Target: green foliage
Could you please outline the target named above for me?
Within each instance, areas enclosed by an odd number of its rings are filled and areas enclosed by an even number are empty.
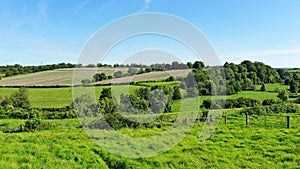
[[[263,101],[262,104],[264,106],[276,104],[278,103],[278,101],[273,99],[267,99]]]
[[[266,91],[266,87],[264,83],[263,83],[260,89],[260,91],[266,92],[264,91]]]
[[[163,113],[165,110],[167,103],[168,99],[164,93],[161,89],[157,89],[153,90],[149,96],[150,107],[152,112],[155,113]]]
[[[1,103],[1,107],[2,106],[12,105],[14,108],[19,109],[25,109],[29,110],[31,106],[30,107],[30,103],[28,91],[26,88],[20,88],[20,89],[11,95],[9,98],[7,95]]]
[[[59,63],[59,64],[46,65],[34,66],[24,66],[17,64],[14,65],[0,66],[0,74],[5,74],[5,77],[13,76],[21,74],[25,74],[37,72],[51,70],[59,69],[64,68],[74,68],[75,66],[74,64],[66,63],[68,64],[63,63]]]
[[[300,84],[296,83],[293,79],[292,82],[291,80],[289,86],[290,84],[290,92],[293,93],[298,93],[299,88],[298,85]]]
[[[119,110],[123,112],[126,112],[134,114],[139,114],[142,110],[142,112],[148,110],[149,105],[149,101],[142,98],[139,98],[133,95],[129,95],[121,94],[120,101]]]
[[[87,85],[91,84],[91,80],[87,79],[83,79],[81,82],[83,86],[89,86]]]
[[[300,104],[300,97],[298,97],[295,101],[296,104]]]
[[[136,89],[134,92],[136,96],[142,99],[148,100],[149,98],[150,92],[151,92],[149,88],[147,87],[141,87],[143,88]]]
[[[100,100],[106,98],[112,98],[112,93],[111,88],[104,88],[101,92],[99,99]]]
[[[204,63],[200,61],[195,61],[192,68],[197,69],[201,69],[205,67]]]
[[[187,88],[186,92],[187,90],[187,93],[185,97],[187,98],[194,97],[198,97],[199,96],[199,92],[196,88],[193,87]]]
[[[233,108],[252,107],[260,105],[260,101],[255,99],[247,98],[239,97],[241,98],[233,99],[220,99],[204,100],[203,103],[202,107],[206,108],[207,109],[219,109],[224,108],[228,109]]]
[[[172,98],[174,100],[178,100],[182,98],[181,94],[180,89],[178,86],[174,86],[173,88],[174,92]]]
[[[93,76],[93,81],[95,82],[104,81],[102,80],[107,80],[108,78],[105,73],[99,73],[101,74],[98,73]]]
[[[130,76],[135,75],[140,71],[138,69],[134,67],[130,67],[127,72],[128,72],[128,73]]]
[[[175,78],[172,76],[169,77],[164,81],[169,82],[175,81]]]
[[[20,131],[32,132],[40,129],[41,125],[41,120],[39,112],[33,112],[33,111],[29,113],[27,120],[26,120],[24,125],[20,125]]]
[[[243,83],[242,85],[242,89],[245,90],[253,90],[254,88],[253,82],[250,80],[252,79],[246,78]]]
[[[298,106],[291,104],[273,104],[275,105],[267,106],[256,106],[251,108],[247,108],[241,111],[241,114],[246,113],[248,113],[250,115],[254,114],[259,115],[268,114],[272,114],[289,113],[294,113],[299,112],[299,110]]]
[[[122,71],[118,71],[114,73],[114,77],[117,78],[123,77],[122,76],[123,72]]]
[[[94,99],[91,95],[86,93],[75,99],[74,100],[71,107],[75,108],[78,117],[94,117],[98,115],[98,108],[97,104],[96,104]]]
[[[282,100],[280,101],[286,102],[288,100],[289,96],[286,90],[284,89],[280,90],[279,89],[277,97],[280,99]]]
[[[117,104],[116,106],[116,101],[111,98],[106,97],[104,98],[99,100],[99,109],[102,114],[111,114],[115,112],[116,110]]]

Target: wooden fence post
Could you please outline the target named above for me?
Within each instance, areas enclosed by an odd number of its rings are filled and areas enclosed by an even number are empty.
[[[286,117],[287,123],[287,128],[290,128],[290,116],[288,116]]]
[[[225,126],[227,123],[227,116],[225,114],[224,118]]]
[[[247,112],[246,114],[246,125],[250,124],[249,123],[249,116]]]

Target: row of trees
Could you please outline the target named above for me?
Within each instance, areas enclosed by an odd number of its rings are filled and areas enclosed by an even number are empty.
[[[15,75],[31,73],[43,71],[50,70],[58,69],[63,68],[74,68],[75,66],[74,64],[66,63],[61,63],[57,64],[33,66],[24,66],[17,64],[14,65],[0,66],[0,74],[2,74],[5,76],[3,77],[15,76]]]
[[[172,112],[172,106],[173,100],[177,100],[182,98],[179,86],[155,86],[151,88],[147,87],[143,87],[135,90],[134,94],[121,94],[119,101],[112,95],[112,88],[105,88],[101,91],[98,103],[95,103],[92,98],[92,97],[87,94],[85,94],[80,97],[75,99],[74,102],[73,107],[77,109],[80,116],[87,117],[85,116],[92,117],[99,116],[100,113],[105,114],[111,114],[117,112],[123,112],[131,114],[156,113]]]
[[[271,67],[260,62],[243,61],[241,64],[228,63],[226,62],[223,67],[207,67],[201,62],[197,63],[201,66],[195,66],[196,62],[192,65],[193,72],[189,74],[186,78],[177,80],[182,81],[183,84],[179,84],[182,89],[197,88],[200,95],[230,95],[238,93],[240,91],[255,90],[255,85],[262,85],[260,90],[265,91],[266,89],[265,83],[284,83],[290,86],[290,93],[299,93],[300,74],[296,72],[291,72],[280,69],[276,70]]]

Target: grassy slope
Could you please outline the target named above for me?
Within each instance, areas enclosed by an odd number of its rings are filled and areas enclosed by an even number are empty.
[[[31,103],[32,106],[42,108],[46,107],[52,108],[50,107],[55,107],[59,108],[60,107],[64,107],[70,104],[72,100],[72,88],[70,87],[68,88],[30,88],[28,89],[29,93],[29,96]],[[114,91],[118,92],[119,93],[125,93],[130,92],[128,93],[133,93],[135,89],[139,88],[138,86],[134,86],[122,85],[123,86],[118,86],[114,87]],[[5,97],[3,96],[8,96],[17,91],[19,89],[15,88],[0,88],[0,96]],[[106,87],[107,86],[96,86],[95,89],[96,97],[98,98],[102,89]],[[82,89],[86,90],[86,87]]]
[[[77,77],[73,79],[80,84],[82,79],[88,79],[92,80],[93,75],[98,72],[98,73],[102,72],[108,75],[113,75],[114,71],[119,71],[126,72],[128,68],[81,68],[77,69],[60,69],[48,71],[33,73],[25,75],[21,75],[5,78],[3,78],[0,82],[0,86],[55,86],[57,85],[70,86],[72,85],[73,77],[74,70],[81,72],[77,74],[76,73]]]
[[[212,139],[203,143],[199,143],[199,137],[202,126],[202,124],[197,123],[191,131],[181,142],[170,150],[157,156],[149,158],[134,159],[122,158],[106,152],[87,137],[83,130],[79,128],[78,120],[56,120],[51,122],[57,125],[55,129],[31,133],[0,133],[0,168],[17,168],[21,166],[31,168],[55,168],[63,166],[66,168],[82,167],[103,168],[116,164],[124,163],[134,168],[238,168],[297,168],[300,164],[300,149],[299,145],[300,141],[299,127],[288,129],[272,127],[264,128],[260,126],[244,126],[244,116],[232,115],[228,117],[227,126],[221,121]],[[155,135],[168,128],[156,129],[134,129],[126,128],[118,132],[135,137],[143,137]],[[22,121],[18,120],[0,120],[0,124],[8,123],[14,126],[18,126]],[[295,116],[296,120],[300,121],[299,116]],[[105,152],[100,154],[96,152]]]
[[[63,107],[69,105],[72,99],[72,88],[70,87],[68,88],[29,88],[29,95],[31,103],[33,107]],[[261,101],[265,100],[266,99],[277,99],[277,93],[273,92],[247,91],[242,91],[237,94],[225,97],[228,99],[243,97],[257,99]],[[119,93],[127,93],[129,89],[129,93],[133,93],[135,89],[139,88],[141,86],[135,86],[122,85],[118,86],[115,86],[113,89],[117,91]],[[3,96],[2,97],[11,95],[11,94],[19,89],[15,88],[0,88],[0,96]],[[106,86],[97,86],[95,87],[96,97],[100,97],[99,96],[100,91]],[[200,105],[204,99],[209,99],[212,97],[208,96],[201,96],[200,99]],[[175,83],[173,82],[160,82],[156,85],[161,85],[166,83],[171,84]],[[153,85],[156,83],[152,83],[148,84],[148,83],[145,85]],[[278,84],[274,84],[273,87],[274,89],[274,86],[279,86]],[[285,87],[284,85],[280,85],[281,87]],[[267,85],[268,89],[269,85]],[[87,88],[82,88],[85,89]]]
[[[289,86],[277,83],[278,84],[268,84],[264,85],[266,86],[266,91],[271,92],[276,92],[277,89],[284,89],[289,90]],[[256,85],[256,90],[260,90],[261,86],[262,85],[258,85],[257,87]]]
[[[104,73],[107,75],[113,75],[113,73],[117,71],[121,71],[125,74],[128,68],[78,68],[80,69],[60,69],[49,71],[38,72],[25,75],[21,75],[0,79],[0,86],[58,86],[72,86],[73,79],[74,84],[81,84],[82,79],[88,79],[92,80],[95,73]],[[107,80],[95,83],[96,84],[119,83],[129,82],[134,81],[159,80],[165,79],[170,76],[182,76],[187,74],[191,70],[187,69],[182,70],[175,70],[160,72],[153,72],[132,76],[123,77],[111,80]],[[75,70],[77,73],[73,74]],[[75,75],[74,79],[73,76]]]

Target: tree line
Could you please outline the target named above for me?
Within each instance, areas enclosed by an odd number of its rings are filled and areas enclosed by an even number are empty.
[[[59,69],[64,68],[74,68],[75,66],[74,64],[66,63],[61,63],[57,64],[42,65],[36,66],[23,66],[18,64],[12,65],[0,66],[0,75],[1,73],[3,77],[15,76],[16,75],[32,73],[43,71]]]

